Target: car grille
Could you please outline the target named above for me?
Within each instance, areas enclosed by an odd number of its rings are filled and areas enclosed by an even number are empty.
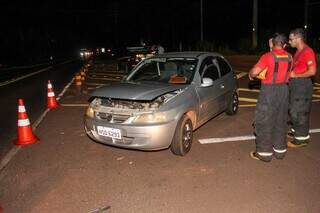
[[[98,112],[97,114],[96,112],[96,117],[101,120],[102,120],[112,123],[123,123],[131,116],[128,114],[122,114],[110,113]]]
[[[127,145],[132,144],[132,143],[134,139],[133,137],[124,137],[121,139],[112,139],[114,143],[119,144],[126,144]]]

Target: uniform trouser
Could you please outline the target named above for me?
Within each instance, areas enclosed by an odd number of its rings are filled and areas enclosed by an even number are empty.
[[[304,139],[308,139],[309,135],[309,121],[311,109],[312,101],[313,86],[310,78],[294,78],[289,81],[290,102],[289,109],[290,115],[290,119],[294,133],[295,140],[300,138]],[[297,143],[301,143],[298,140]]]
[[[262,85],[261,88],[255,113],[255,119],[256,147],[256,151],[261,157],[268,158],[272,158],[273,152],[282,154],[284,155],[286,151],[287,145],[286,138],[288,113],[289,97],[288,84],[271,84],[269,85]]]

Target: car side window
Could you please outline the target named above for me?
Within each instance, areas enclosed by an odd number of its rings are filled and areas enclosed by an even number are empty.
[[[229,64],[225,61],[226,60],[220,57],[217,57],[218,62],[220,69],[221,76],[223,76],[229,73],[230,71],[231,73],[231,68]]]
[[[213,80],[214,81],[218,79],[219,79],[219,72],[218,67],[214,64],[210,65],[209,65],[204,72],[203,78],[209,78]]]
[[[202,76],[204,71],[205,70],[206,70],[208,66],[213,64],[213,57],[209,56],[210,57],[205,58],[202,63],[199,71],[200,76]]]

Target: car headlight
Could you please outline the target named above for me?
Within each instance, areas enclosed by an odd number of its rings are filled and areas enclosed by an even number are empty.
[[[90,106],[89,106],[86,111],[86,116],[92,118],[94,118],[94,111],[92,107]]]
[[[101,105],[101,99],[99,98],[94,98],[94,99],[89,105],[86,111],[86,116],[91,117],[89,118],[94,118],[95,114],[93,113],[95,113],[95,109],[97,110]]]
[[[168,121],[168,115],[167,117],[166,113],[161,112],[157,112],[155,113],[147,113],[139,115],[134,119],[133,123],[138,124],[148,124],[163,123]]]

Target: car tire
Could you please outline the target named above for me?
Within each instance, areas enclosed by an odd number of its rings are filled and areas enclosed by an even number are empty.
[[[227,101],[226,109],[225,111],[227,115],[235,115],[237,113],[239,106],[239,99],[237,91],[234,91],[229,97]]]
[[[193,127],[192,122],[188,116],[184,115],[180,120],[177,125],[172,142],[170,148],[172,152],[176,155],[184,156],[185,155],[190,151],[192,145],[193,135]]]

